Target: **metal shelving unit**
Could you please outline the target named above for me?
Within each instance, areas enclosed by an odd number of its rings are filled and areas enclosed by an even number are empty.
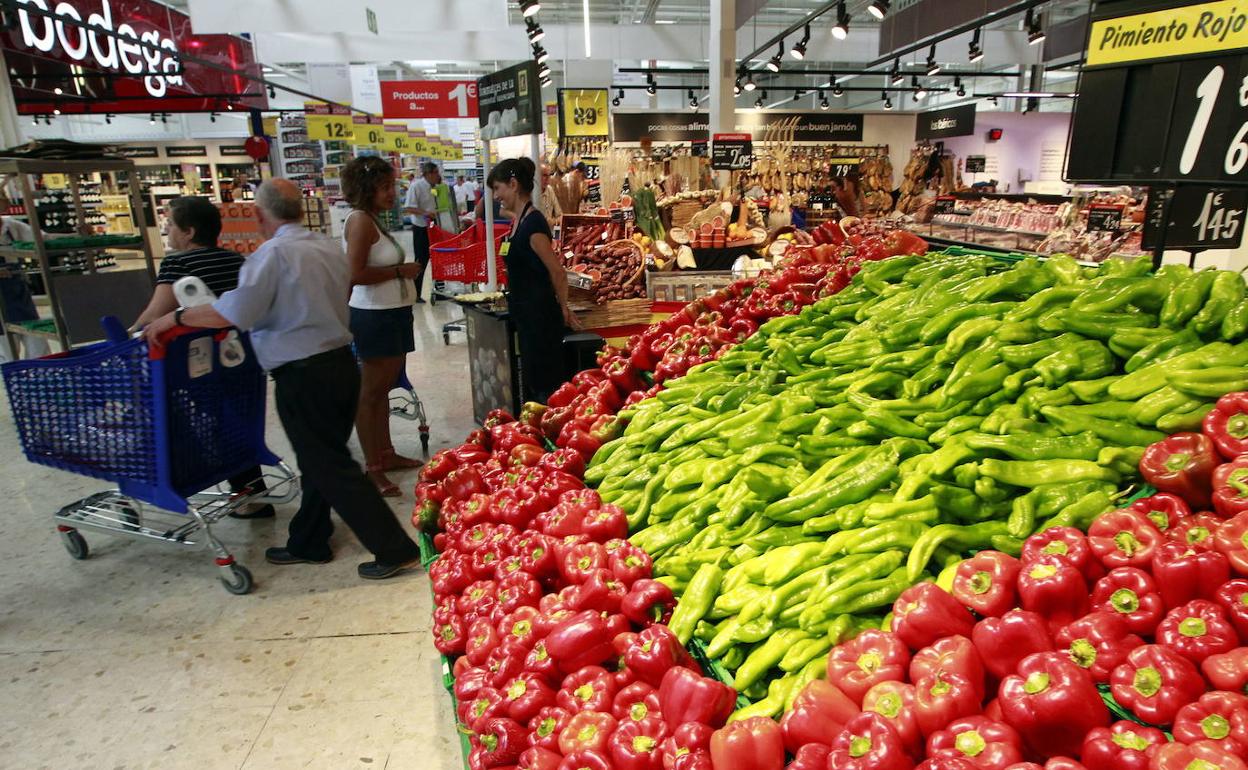
[[[95,254],[112,250],[142,251],[149,294],[156,274],[151,248],[139,227],[135,243],[56,248],[49,247],[33,213],[37,210],[37,196],[31,184],[30,175],[61,174],[68,178],[80,236],[92,236],[91,227],[86,224],[85,209],[81,196],[82,176],[96,173],[118,172],[126,174],[133,221],[139,225],[143,208],[139,181],[134,162],[127,160],[96,159],[90,160],[57,160],[14,158],[0,158],[0,176],[15,176],[21,193],[23,208],[31,215],[34,250],[0,248],[0,256],[19,259],[35,256],[49,300],[55,332],[33,330],[19,324],[9,324],[0,305],[0,322],[11,346],[15,346],[14,334],[29,334],[57,340],[66,352],[74,345],[101,339],[102,331],[96,323],[89,332],[83,323],[72,329],[66,320],[65,299],[88,302],[93,310],[96,301],[106,303],[126,296],[126,289],[135,289],[135,270],[97,270]],[[85,272],[71,283],[72,290],[63,296],[59,282],[71,276],[53,264],[54,258],[68,253],[88,253]]]

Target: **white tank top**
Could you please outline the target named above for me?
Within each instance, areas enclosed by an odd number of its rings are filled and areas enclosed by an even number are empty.
[[[393,278],[376,284],[353,286],[349,303],[352,308],[375,310],[392,309],[413,305],[416,296],[414,282],[410,279]],[[380,232],[378,239],[370,248],[367,263],[368,267],[393,267],[404,263],[404,256],[395,240]],[[342,244],[344,251],[348,250],[345,223]],[[354,211],[347,217],[347,223],[357,214],[362,212]]]

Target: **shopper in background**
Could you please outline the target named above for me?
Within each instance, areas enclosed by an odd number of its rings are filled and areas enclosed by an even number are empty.
[[[457,210],[458,206],[454,190],[443,181],[433,187],[433,191],[437,208],[436,224],[442,229],[453,234],[459,234],[459,220]]]
[[[414,350],[413,305],[415,290],[412,280],[422,268],[418,263],[405,263],[407,257],[399,244],[381,224],[377,214],[394,206],[396,177],[390,164],[378,157],[358,157],[346,165],[341,172],[342,193],[353,209],[346,219],[342,241],[351,267],[350,327],[361,364],[360,398],[355,423],[366,462],[366,472],[385,497],[398,497],[402,492],[385,476],[386,471],[417,468],[422,462],[398,455],[392,444],[389,419],[389,393],[398,381],[408,353]]]
[[[177,251],[162,260],[153,294],[147,306],[133,325],[131,331],[142,328],[155,319],[174,311],[179,304],[173,290],[173,283],[184,277],[198,277],[217,298],[237,287],[244,257],[235,252],[219,248],[218,239],[223,225],[218,207],[205,197],[185,196],[168,202],[168,237],[170,246]],[[229,480],[231,490],[238,493],[248,489],[257,494],[266,490],[260,467],[251,467]],[[275,514],[272,505],[250,505],[229,515],[243,519],[272,518]]]
[[[529,158],[503,160],[491,172],[487,181],[496,199],[507,209],[515,213],[511,231],[500,248],[507,267],[509,291],[508,308],[517,330],[521,358],[523,397],[525,401],[545,402],[549,396],[565,379],[562,340],[568,327],[579,328],[580,324],[568,306],[568,288],[565,270],[552,245],[550,227],[544,215],[535,208],[532,199],[536,166]]]
[[[465,180],[465,176],[461,174],[456,177],[456,183],[453,188],[455,196],[456,205],[458,212],[469,212],[474,206],[475,202],[472,198],[472,193]]]
[[[3,305],[4,321],[12,323],[19,323],[38,320],[39,316],[21,264],[0,259],[0,301]],[[0,330],[0,362],[12,361],[21,358],[36,358],[48,355],[50,351],[47,339],[31,334],[14,335],[20,342],[21,351],[10,349],[9,338]],[[0,213],[0,247],[11,247],[15,241],[33,242],[33,229],[26,223],[17,218]],[[8,202],[0,196],[0,212],[8,209]]]
[[[347,449],[361,384],[351,349],[347,307],[342,301],[350,289],[350,270],[344,253],[331,239],[302,228],[303,204],[300,189],[287,179],[265,181],[257,191],[257,214],[261,230],[268,240],[243,264],[238,287],[211,304],[182,309],[158,318],[144,330],[149,344],[160,345],[160,336],[177,325],[213,328],[237,327],[249,331],[258,362],[273,375],[277,411],[295,454],[303,478],[301,507],[290,523],[287,546],[266,549],[266,560],[277,565],[330,562],[331,506],[376,559],[358,566],[361,578],[386,579],[419,562],[419,550]]]
[[[436,200],[433,193],[433,187],[441,182],[440,171],[435,163],[427,161],[421,165],[421,178],[417,179],[408,187],[404,204],[404,213],[409,215],[413,233],[414,257],[420,268],[415,278],[415,303],[423,303],[422,293],[424,272],[430,257],[430,246],[428,227],[437,220],[438,213]]]

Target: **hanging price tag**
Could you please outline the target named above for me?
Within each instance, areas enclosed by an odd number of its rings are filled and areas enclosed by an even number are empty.
[[[1248,207],[1248,190],[1240,188],[1216,188],[1202,186],[1179,188],[1175,190],[1150,190],[1143,233],[1142,248],[1154,249],[1162,237],[1164,247],[1172,249],[1238,249],[1243,237],[1245,211]],[[1163,236],[1161,224],[1166,221]]]
[[[752,136],[748,134],[714,134],[712,144],[711,167],[716,170],[748,170],[753,163],[752,142]]]
[[[311,103],[305,103],[306,135],[309,140],[318,141],[346,141],[350,139],[353,125],[350,111],[347,107],[334,105]]]
[[[609,119],[607,105],[609,92],[605,89],[560,89],[558,93],[561,131],[561,136],[608,136]]]
[[[1088,232],[1117,232],[1121,230],[1123,207],[1119,205],[1105,205],[1097,204],[1089,207],[1087,228]]]
[[[859,174],[862,158],[847,157],[849,158],[835,158],[830,161],[829,168],[829,175],[836,177],[841,177],[856,178]]]
[[[956,198],[953,196],[938,196],[934,204],[934,214],[954,214],[956,209]]]

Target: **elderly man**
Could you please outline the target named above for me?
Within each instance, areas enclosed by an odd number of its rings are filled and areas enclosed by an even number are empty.
[[[266,182],[257,190],[256,205],[260,228],[268,240],[243,264],[238,286],[211,304],[176,310],[155,320],[144,332],[149,344],[159,344],[159,335],[178,325],[213,328],[236,327],[249,331],[259,362],[274,378],[277,410],[294,452],[304,480],[302,506],[290,522],[287,546],[266,549],[266,560],[277,565],[330,562],[331,506],[376,559],[358,566],[361,578],[385,579],[419,562],[419,550],[348,451],[360,384],[359,373],[350,348],[347,302],[350,285],[348,260],[336,243],[299,225],[303,215],[301,192],[292,182],[280,179]]]

